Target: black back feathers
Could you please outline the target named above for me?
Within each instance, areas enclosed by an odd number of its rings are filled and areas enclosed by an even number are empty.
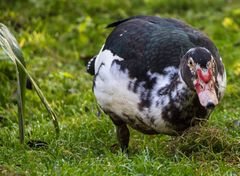
[[[138,77],[146,73],[147,69],[152,72],[163,73],[164,69],[170,66],[179,67],[181,57],[191,48],[198,47],[205,47],[212,53],[213,57],[219,59],[220,57],[217,49],[208,37],[199,31],[180,21],[175,19],[163,18],[152,16],[135,16],[127,19],[121,20],[110,24],[106,27],[115,27],[111,34],[107,38],[103,50],[110,50],[115,56],[115,54],[124,59],[124,60],[118,63],[124,69],[128,69],[131,77]],[[92,74],[94,73],[94,67],[91,67],[91,60],[89,63],[88,72]]]

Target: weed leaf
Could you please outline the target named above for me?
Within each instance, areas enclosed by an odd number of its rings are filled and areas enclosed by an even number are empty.
[[[24,106],[25,98],[26,80],[26,76],[28,76],[30,81],[31,81],[39,97],[47,110],[51,116],[57,135],[59,134],[59,127],[56,114],[55,114],[47,100],[43,94],[41,90],[27,70],[26,71],[24,58],[20,48],[16,40],[12,34],[11,34],[6,26],[0,23],[0,45],[15,65],[16,67],[17,76],[18,90],[18,108],[19,114],[18,112],[19,118],[20,142],[23,143],[24,141]]]

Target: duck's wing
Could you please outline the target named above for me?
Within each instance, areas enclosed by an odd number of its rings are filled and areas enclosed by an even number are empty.
[[[186,52],[190,48],[194,47],[194,43],[192,43],[188,36],[186,32],[180,28],[176,27],[173,22],[163,18],[146,16],[137,16],[110,24],[108,27],[115,27],[112,33],[108,37],[105,44],[103,50],[110,50],[114,54],[124,59],[119,63],[123,69],[128,69],[131,77],[137,77],[149,71],[159,73],[163,73],[166,67],[178,67],[180,63],[180,59]]]
[[[122,20],[110,24],[106,27],[115,27],[112,33],[108,37],[106,41],[105,46],[103,50],[107,49],[125,60],[122,63],[123,67],[129,68],[131,71],[131,67],[139,68],[139,66],[146,68],[142,70],[150,70],[154,72],[162,73],[165,68],[171,66],[178,67],[180,62],[181,57],[187,52],[190,48],[199,46],[207,48],[213,55],[220,69],[223,74],[223,68],[220,59],[219,53],[215,45],[208,37],[198,30],[193,28],[185,23],[181,21],[175,19],[155,17],[153,16],[135,16],[130,18]]]

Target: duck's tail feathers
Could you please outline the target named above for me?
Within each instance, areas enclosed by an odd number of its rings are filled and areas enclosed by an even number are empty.
[[[95,66],[95,61],[97,56],[94,56],[94,57],[90,59],[87,65],[87,72],[92,75],[96,74],[95,73],[94,64]]]

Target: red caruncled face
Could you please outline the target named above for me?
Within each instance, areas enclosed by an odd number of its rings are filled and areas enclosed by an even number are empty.
[[[196,72],[197,78],[194,82],[194,84],[196,91],[198,95],[199,100],[202,106],[206,107],[207,108],[211,108],[215,107],[218,103],[218,99],[216,94],[215,85],[215,79],[213,74],[214,66],[214,61],[213,59],[209,61],[207,69],[203,69],[200,67],[196,68]]]

